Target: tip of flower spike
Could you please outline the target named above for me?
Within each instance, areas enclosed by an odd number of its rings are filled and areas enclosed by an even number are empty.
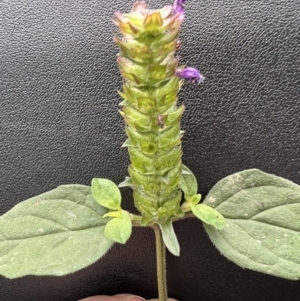
[[[144,1],[137,1],[133,3],[132,10],[130,11],[140,13],[143,15],[147,15],[147,14],[149,11],[147,3]]]
[[[175,73],[179,78],[187,80],[193,83],[199,84],[199,83],[203,82],[205,78],[204,77],[198,70],[194,68],[189,67],[187,68],[181,69],[177,69]]]

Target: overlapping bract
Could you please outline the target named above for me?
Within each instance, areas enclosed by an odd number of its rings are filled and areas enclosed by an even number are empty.
[[[174,216],[183,214],[180,209],[181,193],[179,189],[179,183],[182,172],[181,157],[181,140],[180,119],[184,111],[184,106],[176,107],[177,97],[181,83],[176,73],[178,65],[178,60],[174,55],[176,48],[176,43],[183,17],[181,13],[174,13],[172,6],[166,6],[159,10],[150,11],[144,2],[139,1],[134,4],[131,12],[127,14],[117,13],[115,22],[119,27],[123,38],[115,37],[115,43],[121,48],[117,61],[124,80],[123,90],[120,94],[124,100],[120,103],[123,107],[121,113],[126,123],[126,131],[128,139],[123,145],[128,147],[131,163],[129,170],[130,179],[126,179],[126,185],[133,187],[135,205],[143,215],[143,223],[154,221],[163,222]]]

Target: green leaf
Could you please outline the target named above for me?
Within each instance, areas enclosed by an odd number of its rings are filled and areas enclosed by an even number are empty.
[[[191,205],[191,207],[193,214],[205,223],[213,226],[219,230],[222,230],[224,227],[226,222],[223,216],[217,211],[211,207],[204,204],[201,204],[197,205]]]
[[[201,195],[200,194],[196,194],[196,195],[190,197],[190,196],[185,197],[185,198],[190,205],[196,205],[200,202],[201,198]]]
[[[193,196],[197,194],[198,190],[197,180],[196,179],[192,172],[189,168],[182,164],[182,173],[180,181],[180,188],[183,192],[185,196]]]
[[[112,210],[117,210],[120,208],[121,204],[121,194],[116,184],[113,182],[107,179],[99,178],[94,178],[92,181],[92,186],[91,188],[94,199],[102,206],[103,206]]]
[[[300,186],[282,178],[259,171],[255,169],[240,172],[227,177],[216,184],[209,193],[204,202],[205,204],[214,208],[226,218],[226,226],[221,231],[210,225],[203,224],[210,238],[220,252],[241,267],[296,281],[300,276]]]
[[[180,249],[176,234],[175,234],[172,222],[170,219],[167,223],[163,224],[159,224],[162,234],[163,240],[167,248],[173,255],[178,256],[179,256],[180,252]]]
[[[106,237],[116,242],[123,244],[125,244],[131,235],[132,231],[132,224],[131,220],[130,215],[127,211],[122,210],[120,217],[117,217],[110,220],[107,224],[105,228],[105,233]]]
[[[0,217],[0,274],[9,278],[15,278],[27,275],[51,275],[60,276],[75,272],[93,263],[100,258],[109,250],[113,243],[104,236],[104,228],[106,221],[101,216],[106,213],[106,209],[98,205],[93,199],[90,187],[81,185],[65,185],[22,202]]]

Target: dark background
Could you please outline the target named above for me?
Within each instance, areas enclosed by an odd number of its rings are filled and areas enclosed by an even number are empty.
[[[116,92],[122,85],[115,60],[118,50],[111,40],[118,30],[112,23],[113,13],[119,9],[124,12],[130,10],[132,1],[74,0],[5,0],[1,3],[3,14],[1,34],[2,38],[0,136],[0,215],[21,201],[62,184],[73,183],[89,184],[93,177],[106,177],[118,183],[127,175],[128,156],[126,150],[120,147],[125,140],[123,120],[117,111],[120,100]],[[183,142],[183,162],[193,170],[199,182],[199,190],[204,196],[217,181],[227,175],[248,168],[256,168],[282,176],[300,184],[300,108],[299,95],[300,77],[299,73],[300,57],[300,0],[266,0],[258,1],[222,0],[210,1],[188,0],[185,21],[181,34],[182,47],[179,53],[182,64],[199,68],[207,79],[200,86],[186,84],[180,94],[180,102],[187,106],[181,127],[186,131]],[[210,242],[200,223],[193,219],[174,224],[182,248],[180,259],[168,254],[168,275],[169,295],[182,301],[295,301],[300,299],[300,281],[289,281],[241,269],[220,255]],[[0,301],[45,301],[72,301],[95,294],[135,293],[147,298],[156,296],[156,282],[154,236],[149,229],[134,229],[133,235],[125,246],[115,245],[105,257],[86,269],[65,277],[26,277],[10,281],[0,276]],[[130,191],[124,189],[125,208],[133,210]],[[166,2],[150,0],[149,5],[157,8]]]

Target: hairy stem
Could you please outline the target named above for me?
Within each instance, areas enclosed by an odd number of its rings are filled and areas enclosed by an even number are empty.
[[[167,301],[168,296],[167,295],[167,289],[166,268],[166,250],[161,231],[158,225],[154,225],[153,228],[155,233],[156,243],[156,252],[157,268],[158,288],[159,301]]]

